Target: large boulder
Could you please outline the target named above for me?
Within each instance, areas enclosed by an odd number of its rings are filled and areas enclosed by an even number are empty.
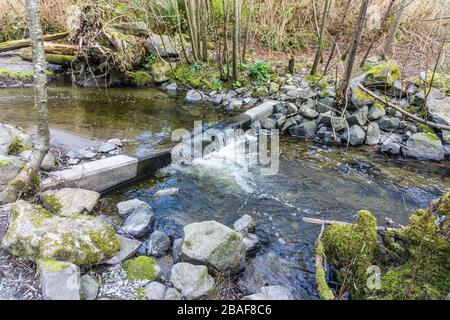
[[[450,125],[450,97],[446,97],[445,99],[431,99],[427,101],[427,105],[429,114],[431,115],[434,121],[440,124],[446,125]]]
[[[167,35],[159,35],[153,34],[145,40],[144,45],[148,52],[155,56],[159,56],[163,58],[178,58],[178,52],[174,46],[175,42],[174,39],[169,38]]]
[[[409,138],[406,144],[406,152],[407,156],[412,157],[419,159],[426,160],[435,160],[439,161],[444,159],[444,151],[442,143],[440,139],[435,135],[431,133],[416,133]]]
[[[373,66],[366,72],[364,83],[369,86],[374,85],[385,85],[392,86],[396,80],[400,80],[401,75],[400,68],[395,60],[387,60]]]
[[[22,200],[12,204],[10,225],[2,241],[2,246],[13,254],[22,258],[34,261],[41,260],[59,260],[73,263],[79,266],[89,266],[97,264],[111,257],[120,250],[120,243],[111,227],[99,219],[83,215],[76,215],[69,217],[56,216],[38,205],[34,205]]]
[[[40,278],[42,295],[44,300],[80,300],[80,271],[78,267],[72,263],[50,260],[41,260],[38,265],[39,274]]]
[[[243,242],[242,235],[226,226],[215,221],[207,221],[199,223],[193,223],[184,227],[184,238],[182,246],[182,260],[189,261],[199,264],[205,264],[214,268],[220,271],[227,271],[236,272],[244,268],[246,252],[246,248]]]
[[[0,191],[4,189],[10,181],[16,177],[20,171],[22,167],[23,163],[19,160],[17,158],[3,155],[0,154]]]
[[[92,211],[100,197],[98,192],[88,190],[72,188],[65,188],[57,190],[50,190],[41,194],[41,199],[46,207],[55,214],[57,214],[68,217],[80,214],[85,212],[89,213]]]
[[[197,265],[193,265],[188,263],[181,262],[174,265],[171,271],[170,281],[174,286],[176,288],[181,291],[181,293],[186,299],[191,300],[199,298],[207,294],[214,286],[214,279],[208,274],[208,270],[206,266]]]

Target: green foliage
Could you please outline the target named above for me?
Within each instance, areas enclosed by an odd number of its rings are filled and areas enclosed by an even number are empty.
[[[11,141],[8,147],[9,151],[8,154],[11,155],[15,156],[17,155],[21,152],[27,150],[29,150],[29,148],[23,141],[20,137],[16,136],[11,140]]]
[[[202,63],[195,63],[191,65],[181,65],[176,68],[172,76],[182,83],[195,88],[200,88],[206,91],[214,91],[223,89],[223,83],[220,78],[220,73],[218,69],[210,67],[208,64]]]
[[[249,77],[254,80],[259,84],[263,84],[267,82],[270,77],[272,70],[271,66],[266,62],[262,61],[256,61],[248,66],[247,72]]]
[[[145,63],[143,66],[144,68],[148,70],[151,69],[152,65],[156,62],[158,58],[153,54],[151,54],[146,58]]]

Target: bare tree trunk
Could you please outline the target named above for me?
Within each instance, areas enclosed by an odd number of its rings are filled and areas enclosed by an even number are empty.
[[[230,76],[229,67],[229,59],[228,38],[228,26],[230,17],[231,5],[231,0],[227,0],[227,4],[225,6],[225,0],[223,0],[223,5],[225,14],[224,15],[224,46],[223,55],[224,61],[223,59],[224,64],[226,67],[226,73],[225,80],[228,80]]]
[[[362,60],[360,64],[360,67],[363,67],[373,47],[380,36],[382,32],[383,28],[380,27],[376,34],[373,38]],[[382,22],[385,22],[389,16],[390,16],[393,5],[395,2],[395,0],[391,0],[389,4],[385,14],[382,20]]]
[[[200,0],[202,1],[201,6],[202,4],[201,11],[200,21],[201,23],[201,31],[202,51],[202,60],[207,63],[208,57],[208,46],[207,25],[207,9],[206,0]]]
[[[250,30],[250,24],[254,8],[254,0],[251,0],[251,3],[249,8],[248,9],[248,13],[246,21],[245,31],[244,36],[244,40],[242,54],[242,62],[245,63],[246,63],[246,58],[247,48]]]
[[[232,76],[233,74],[233,80],[237,81],[239,77],[238,64],[239,57],[238,56],[239,35],[240,33],[239,27],[240,23],[239,8],[239,4],[240,0],[234,0],[234,20],[233,41],[233,50],[232,65],[233,71]]]
[[[195,16],[195,10],[193,0],[184,0],[186,9],[186,14],[189,26],[190,37],[192,50],[195,62],[199,60],[198,54],[199,52],[197,46],[197,30],[195,22],[196,21]]]
[[[178,0],[174,0],[175,14],[176,14],[177,26],[180,39],[181,46],[182,48],[183,54],[188,64],[189,62],[190,64],[190,60],[185,46],[182,32],[180,15],[179,11]]]
[[[395,16],[394,21],[389,31],[389,33],[385,41],[383,51],[383,58],[389,57],[392,53],[393,47],[398,30],[399,29],[403,14],[406,7],[406,2],[409,0],[402,0],[400,4],[400,7]]]
[[[10,182],[4,191],[0,196],[0,202],[11,202],[16,200],[21,193],[25,193],[39,186],[39,182],[38,171],[42,163],[44,157],[48,151],[50,136],[48,122],[47,93],[46,82],[47,84],[47,75],[42,28],[40,24],[40,15],[39,0],[26,0],[26,9],[30,34],[33,60],[34,84],[34,100],[37,116],[37,140],[27,165],[21,171],[17,177]]]
[[[331,4],[331,0],[325,0],[321,27],[319,39],[314,61],[310,73],[312,75],[316,74],[318,66],[319,65],[322,54],[323,43],[327,25],[328,16]]]
[[[352,38],[350,47],[346,63],[344,76],[338,89],[336,103],[341,104],[345,101],[347,91],[351,76],[354,62],[361,38],[368,6],[369,0],[362,0],[354,33]]]

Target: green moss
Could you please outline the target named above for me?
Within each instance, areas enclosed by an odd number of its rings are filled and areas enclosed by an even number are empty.
[[[427,132],[422,135],[426,136],[429,140],[435,141],[439,141],[440,140],[438,136],[433,133]]]
[[[371,67],[367,72],[366,75],[370,78],[375,81],[385,81],[388,85],[392,85],[396,80],[400,80],[401,76],[401,72],[399,66],[395,60],[389,60]]]
[[[368,289],[366,285],[367,277],[367,269],[371,264],[377,249],[377,243],[376,220],[372,214],[368,211],[362,210],[357,215],[356,223],[352,225],[332,225],[326,228],[322,238],[323,248],[328,262],[337,270],[345,270],[342,272],[347,273],[347,288],[351,295],[352,299],[361,299],[367,295]]]
[[[151,257],[144,256],[140,256],[132,260],[124,261],[123,268],[126,272],[129,280],[148,280],[152,281],[156,278],[157,274],[157,267],[156,269],[157,264],[156,260]]]
[[[8,78],[24,82],[29,82],[33,81],[33,71],[9,71],[5,69],[1,68],[0,69],[0,77]],[[53,71],[48,70],[47,72],[47,76],[49,77],[53,77],[54,75]]]
[[[136,299],[139,300],[144,300],[145,296],[145,289],[141,287],[140,287],[136,289]]]
[[[352,89],[352,92],[355,97],[358,101],[365,101],[374,102],[375,100],[375,99],[366,93],[361,89],[357,88],[353,88],[355,89]]]
[[[380,102],[374,102],[373,108],[374,106],[375,108],[380,110],[384,109],[384,104]]]
[[[71,66],[71,64],[75,61],[75,57],[70,55],[50,54],[46,54],[45,57],[46,57],[46,61],[50,63],[65,66]]]
[[[9,166],[12,162],[9,160],[0,160],[0,167],[4,167]]]
[[[434,134],[434,132],[433,128],[425,124],[419,123],[418,125],[417,123],[418,130],[422,132]]]
[[[61,204],[55,195],[44,195],[42,198],[43,201],[47,207],[49,207],[50,210],[56,214],[59,213],[62,208],[62,206]]]
[[[12,140],[8,146],[9,151],[8,154],[11,155],[16,155],[23,151],[31,149],[23,142],[23,141],[20,137],[16,136],[12,139]]]
[[[39,261],[39,265],[40,265],[46,270],[51,272],[55,272],[66,269],[70,265],[66,262],[59,261],[53,260],[41,260],[43,261]]]
[[[322,259],[316,261],[315,268],[316,266],[316,280],[317,290],[320,298],[324,300],[332,300],[335,298],[333,293],[331,289],[329,287],[326,280],[325,270],[324,269],[321,260],[325,258],[325,254],[323,246],[321,242],[319,242],[319,243],[316,247],[316,255],[319,255]]]
[[[133,72],[129,72],[128,74],[130,77],[133,85],[139,88],[142,88],[150,86],[154,84],[153,77],[150,73],[143,71],[137,71]]]

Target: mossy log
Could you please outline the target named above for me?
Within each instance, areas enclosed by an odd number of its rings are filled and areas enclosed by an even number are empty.
[[[73,56],[77,53],[78,49],[78,46],[76,45],[61,44],[50,42],[44,42],[44,47],[45,53],[61,55],[66,55]]]
[[[67,55],[57,54],[45,53],[45,58],[48,63],[50,63],[67,67],[70,67],[75,60],[75,56],[71,55]],[[32,61],[32,55],[31,50],[23,50],[21,53],[21,58],[24,60],[28,61]]]
[[[16,40],[0,43],[0,53],[19,49],[24,48],[31,46],[31,40],[29,39],[23,39],[21,40]],[[69,34],[69,32],[64,32],[62,33],[52,34],[44,36],[44,41],[51,41],[61,39],[67,37]]]

